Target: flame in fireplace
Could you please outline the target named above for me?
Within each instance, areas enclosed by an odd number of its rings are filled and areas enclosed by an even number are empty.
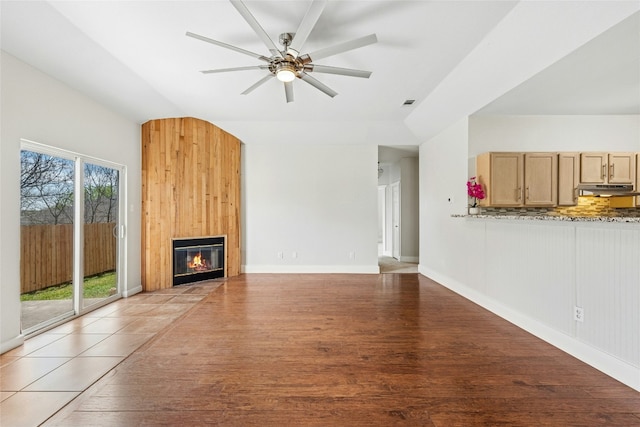
[[[194,256],[191,262],[188,262],[188,267],[192,269],[201,270],[205,270],[207,269],[206,262],[202,257],[201,253],[198,253],[198,254]]]

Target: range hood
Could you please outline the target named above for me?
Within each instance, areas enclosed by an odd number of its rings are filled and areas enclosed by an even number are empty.
[[[639,196],[640,192],[634,191],[632,184],[580,184],[576,187],[580,195],[585,196],[589,195],[607,197],[613,197],[618,196],[622,197],[631,196]]]

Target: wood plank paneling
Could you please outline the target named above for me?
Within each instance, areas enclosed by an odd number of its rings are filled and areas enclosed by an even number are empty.
[[[227,275],[232,276],[238,275],[240,267],[240,141],[232,135],[205,121],[193,118],[173,118],[148,121],[142,128],[142,287],[147,291],[172,287],[172,268],[171,239],[175,238],[220,235],[227,235]]]

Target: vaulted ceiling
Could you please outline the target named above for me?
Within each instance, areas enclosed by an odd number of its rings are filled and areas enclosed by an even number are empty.
[[[204,75],[201,70],[261,64],[259,59],[185,36],[188,31],[268,56],[268,49],[229,1],[1,1],[2,49],[137,122],[169,116],[195,116],[215,123],[244,139],[257,140],[263,135],[300,141],[367,142],[384,145],[413,145],[435,134],[456,117],[479,112],[483,114],[640,114],[640,21],[637,2],[572,2],[574,6],[551,6],[552,2],[482,1],[329,1],[305,44],[302,52],[313,51],[373,33],[377,34],[378,43],[325,58],[319,64],[373,71],[369,79],[314,73],[316,78],[339,93],[334,99],[301,80],[294,81],[295,103],[286,103],[283,84],[273,78],[247,95],[240,94],[265,75],[264,69]],[[280,33],[295,32],[309,5],[310,1],[245,1],[246,6],[276,44]],[[512,64],[503,62],[518,51],[523,55]],[[537,45],[547,56],[530,55]],[[409,98],[417,101],[409,107],[402,104]]]

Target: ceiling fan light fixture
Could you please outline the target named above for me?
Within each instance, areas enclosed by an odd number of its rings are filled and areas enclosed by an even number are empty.
[[[296,70],[293,64],[284,62],[279,64],[276,71],[276,75],[277,79],[283,82],[290,82],[294,80],[296,76]]]

